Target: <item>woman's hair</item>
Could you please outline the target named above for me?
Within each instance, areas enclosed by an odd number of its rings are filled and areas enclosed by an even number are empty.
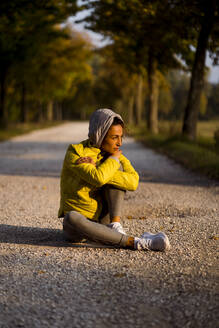
[[[117,117],[115,117],[113,121],[112,126],[115,125],[121,125],[124,129],[124,122],[120,119]]]

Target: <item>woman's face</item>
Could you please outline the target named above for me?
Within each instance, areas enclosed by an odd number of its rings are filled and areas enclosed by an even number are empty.
[[[110,154],[112,154],[119,150],[122,144],[123,132],[123,127],[119,124],[117,125],[112,125],[108,131],[101,145],[101,149]]]

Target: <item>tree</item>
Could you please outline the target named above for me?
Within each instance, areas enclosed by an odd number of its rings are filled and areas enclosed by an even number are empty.
[[[206,112],[205,117],[205,119],[218,119],[219,98],[219,83],[217,84],[213,84],[209,85],[208,92],[208,99]]]
[[[32,90],[33,94],[35,89],[35,95],[41,99],[44,104],[45,102],[47,109],[47,118],[52,118],[52,108],[54,102],[61,102],[65,99],[74,97],[78,87],[82,82],[91,80],[91,69],[88,63],[88,61],[91,55],[91,44],[83,38],[79,32],[66,28],[70,38],[61,38],[57,39],[47,47],[41,57],[37,59],[35,66],[37,70],[36,74],[32,74],[35,78],[33,82],[33,86],[34,90]],[[59,106],[59,111],[62,111],[61,106]],[[62,114],[58,115],[62,117]]]
[[[21,74],[21,68],[30,64],[32,58],[40,55],[41,49],[61,33],[55,29],[55,25],[64,22],[69,15],[75,13],[77,9],[76,4],[76,0],[59,0],[39,1],[35,0],[31,1],[25,0],[14,0],[10,1],[2,0],[0,4],[0,87],[1,94],[0,97],[0,124],[6,124],[8,115],[5,104],[7,93],[7,84],[10,76],[15,67],[19,67],[20,75],[20,79],[22,87],[23,99],[23,104],[25,101],[25,81],[22,81],[25,71]]]
[[[201,1],[191,1],[186,5],[190,10],[190,15],[193,14],[194,16],[194,9],[196,16],[196,25],[199,29],[199,33],[197,42],[197,46],[195,54],[195,59],[193,64],[192,71],[190,87],[189,91],[187,104],[185,110],[184,120],[183,125],[183,134],[193,141],[196,137],[196,128],[197,124],[198,116],[200,109],[201,96],[203,91],[204,85],[205,62],[207,49],[211,49],[213,54],[217,52],[215,51],[219,51],[219,42],[217,38],[215,41],[215,35],[218,35],[219,29],[219,3],[215,0],[205,1],[199,0]],[[209,41],[212,37],[211,44],[211,48],[209,45]]]
[[[189,55],[191,51],[188,46],[188,42],[179,38],[182,33],[181,19],[178,8],[173,1],[144,1],[132,0],[128,1],[122,0],[117,1],[103,0],[89,2],[85,0],[86,8],[92,9],[91,15],[86,18],[87,27],[108,37],[112,40],[116,48],[123,49],[126,55],[126,63],[128,60],[138,73],[141,74],[142,69],[146,69],[148,74],[149,100],[148,121],[148,127],[151,132],[157,133],[158,129],[157,119],[158,99],[158,91],[159,85],[157,75],[158,69],[164,71],[169,68],[178,67],[182,66],[176,56],[176,54],[181,54],[182,58]],[[188,26],[182,26],[186,31]]]
[[[94,79],[92,85],[92,93],[93,95],[91,103],[94,108],[99,107],[107,107],[114,108],[126,118],[131,124],[135,119],[133,110],[134,104],[134,99],[136,91],[137,76],[133,74],[132,75],[126,70],[124,65],[120,65],[114,59],[112,46],[107,46],[101,49],[97,49],[94,54],[93,61],[92,59],[91,65],[93,69]]]
[[[171,91],[171,86],[169,82],[165,76],[161,74],[159,74],[159,82],[160,80],[159,87],[160,85],[159,92],[159,99],[158,103],[159,109],[159,113],[161,117],[165,117],[172,112],[173,106],[173,97]]]

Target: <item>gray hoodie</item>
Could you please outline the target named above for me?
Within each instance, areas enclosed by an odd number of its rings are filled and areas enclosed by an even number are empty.
[[[89,131],[88,136],[90,140],[95,147],[100,148],[101,145],[103,140],[112,124],[115,117],[119,118],[122,122],[124,122],[123,121],[122,117],[118,114],[109,109],[104,108],[106,109],[99,109],[97,110],[91,115],[89,125]]]

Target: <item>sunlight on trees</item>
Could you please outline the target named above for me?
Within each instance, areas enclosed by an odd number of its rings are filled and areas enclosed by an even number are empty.
[[[88,119],[91,112],[100,107],[108,107],[120,112],[128,123],[138,125],[146,120],[148,129],[151,133],[158,134],[158,119],[183,120],[183,133],[191,139],[196,138],[196,127],[197,119],[208,119],[217,117],[219,100],[218,85],[211,84],[206,81],[205,55],[207,50],[216,65],[219,57],[219,4],[213,0],[207,4],[203,1],[159,1],[122,0],[116,1],[103,0],[89,1],[80,1],[81,9],[75,0],[50,0],[43,4],[38,1],[17,0],[7,1],[3,0],[0,4],[0,123],[3,128],[12,122],[45,121],[77,119]],[[93,46],[87,35],[76,31],[67,21],[83,8],[90,10],[84,20],[88,28],[111,40],[110,44],[98,49]]]

